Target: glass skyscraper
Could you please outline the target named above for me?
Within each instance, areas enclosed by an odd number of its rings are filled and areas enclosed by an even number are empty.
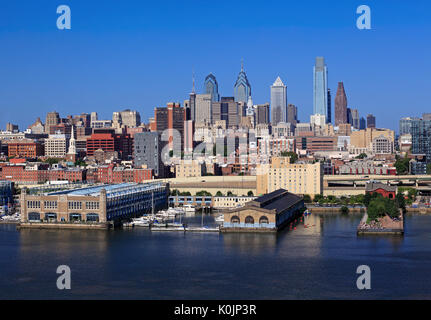
[[[412,154],[425,154],[427,163],[431,163],[431,120],[412,120],[411,123],[412,147]]]
[[[241,70],[234,86],[234,97],[236,102],[242,102],[247,103],[248,101],[248,97],[251,96],[251,87],[248,80],[242,63],[241,66]]]
[[[218,85],[217,81],[215,77],[211,72],[205,79],[205,93],[207,94],[211,94],[213,103],[214,102],[218,102],[220,98],[218,91]]]
[[[313,94],[314,92],[313,114],[325,115],[327,123],[330,118],[328,116],[328,87],[327,83],[328,79],[328,74],[327,67],[325,64],[323,57],[317,57],[314,68],[314,80],[313,78],[314,85]]]
[[[273,126],[274,126],[281,122],[287,122],[287,88],[279,77],[277,78],[271,87],[271,122]]]

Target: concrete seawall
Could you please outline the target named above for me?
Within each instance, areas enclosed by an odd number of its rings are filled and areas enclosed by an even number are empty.
[[[21,223],[17,225],[17,229],[59,229],[66,230],[64,229],[75,230],[109,230],[110,228],[110,224],[108,223],[90,224],[76,224],[70,223],[72,224],[60,223]]]

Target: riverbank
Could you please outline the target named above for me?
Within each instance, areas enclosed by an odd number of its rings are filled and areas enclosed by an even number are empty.
[[[404,235],[404,219],[401,213],[400,218],[395,220],[391,218],[387,215],[378,219],[377,221],[368,222],[368,215],[369,214],[365,213],[358,226],[357,231],[357,235]]]

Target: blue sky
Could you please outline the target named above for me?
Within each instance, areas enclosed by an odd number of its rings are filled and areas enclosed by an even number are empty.
[[[39,116],[44,120],[47,111],[57,110],[64,117],[68,114],[97,111],[100,118],[111,118],[113,111],[128,108],[137,109],[145,121],[153,115],[153,107],[165,105],[168,101],[183,102],[192,88],[192,70],[195,69],[197,92],[203,91],[203,80],[210,71],[217,77],[221,96],[231,96],[242,58],[252,89],[254,103],[270,102],[270,86],[279,75],[288,87],[288,101],[298,106],[300,121],[308,121],[313,107],[313,64],[316,56],[325,56],[329,74],[329,85],[335,98],[337,82],[343,80],[350,107],[358,108],[361,116],[371,113],[376,114],[378,126],[398,129],[398,118],[405,116],[419,116],[424,112],[431,112],[430,76],[431,72],[431,1],[374,0],[280,1],[140,1],[122,0],[88,1],[74,0],[0,1],[0,126],[3,130],[8,121],[27,127]],[[356,9],[361,3],[371,7],[372,30],[357,30],[356,25]],[[69,5],[72,13],[72,29],[60,31],[56,28],[57,6],[63,4]]]

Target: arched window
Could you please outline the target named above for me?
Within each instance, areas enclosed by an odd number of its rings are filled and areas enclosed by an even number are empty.
[[[259,220],[259,224],[268,224],[269,222],[268,218],[265,216],[261,216]]]
[[[45,220],[50,222],[53,221],[57,221],[57,214],[55,213],[46,213],[45,216]]]
[[[71,213],[69,216],[69,220],[70,222],[81,221],[81,214],[77,213]]]
[[[240,218],[237,216],[232,216],[231,221],[232,224],[239,224],[240,222]]]
[[[39,223],[40,219],[40,213],[34,212],[30,212],[28,215],[28,220],[31,221],[38,221]]]
[[[99,222],[99,215],[94,213],[90,213],[86,215],[86,221],[89,222]]]
[[[248,224],[254,224],[254,218],[251,216],[247,216],[245,219],[245,223]]]
[[[393,194],[391,192],[389,195],[390,200],[391,199],[393,198]]]

